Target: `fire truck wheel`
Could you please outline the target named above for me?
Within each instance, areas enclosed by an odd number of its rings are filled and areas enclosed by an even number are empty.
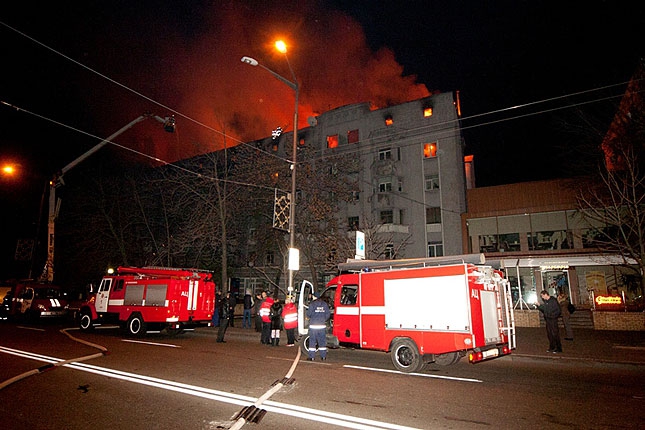
[[[409,373],[421,370],[425,364],[414,341],[408,338],[398,338],[393,341],[393,346],[391,350],[391,358],[394,366],[398,371]]]
[[[82,311],[80,315],[79,322],[79,326],[81,330],[86,331],[92,330],[94,327],[92,323],[92,321],[91,314],[87,311]]]
[[[143,335],[146,331],[146,325],[142,317],[139,313],[133,313],[127,321],[126,326],[127,333],[133,336],[138,336]]]

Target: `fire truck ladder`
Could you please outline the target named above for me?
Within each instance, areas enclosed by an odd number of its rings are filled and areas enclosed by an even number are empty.
[[[510,349],[516,349],[516,336],[514,314],[514,309],[512,301],[511,285],[509,281],[505,279],[502,283],[503,285],[504,308],[505,312],[505,326],[502,328],[506,331]]]

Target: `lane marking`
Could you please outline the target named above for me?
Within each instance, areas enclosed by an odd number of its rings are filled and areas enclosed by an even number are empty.
[[[161,343],[144,341],[140,341],[128,339],[122,339],[123,342],[142,344],[155,346],[159,346],[175,348],[180,348],[182,347],[178,345]]]
[[[341,427],[364,430],[420,430],[415,428],[401,425],[356,417],[285,403],[263,400],[267,394],[259,398],[250,397],[188,384],[102,367],[92,365],[85,363],[68,363],[61,366],[98,375],[171,391],[240,406],[251,406],[262,400],[267,411],[311,421],[336,425]],[[40,361],[52,363],[60,363],[65,360],[0,346],[0,352]],[[287,375],[291,375],[295,369],[295,361]]]
[[[477,379],[465,378],[457,377],[453,377],[437,375],[433,375],[413,372],[409,373],[386,369],[372,368],[360,366],[349,365],[345,365],[342,367],[364,370],[386,373],[392,373],[402,375],[418,376],[430,378],[452,380],[466,382],[472,382],[481,383],[484,381]]]

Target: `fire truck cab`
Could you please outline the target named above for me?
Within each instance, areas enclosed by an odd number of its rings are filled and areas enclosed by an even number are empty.
[[[147,332],[166,330],[170,333],[176,333],[199,326],[211,326],[215,302],[215,286],[211,272],[195,269],[148,267],[139,268],[129,267],[119,267],[114,275],[104,276],[96,293],[92,294],[79,310],[79,323],[81,330],[91,330],[94,326],[107,322],[117,322],[124,326],[128,334],[135,336],[141,335]]]
[[[394,367],[401,372],[417,372],[430,362],[439,365],[452,365],[468,354],[471,363],[508,355],[515,346],[515,335],[513,312],[510,300],[510,287],[501,272],[483,264],[483,254],[419,259],[382,261],[353,260],[339,265],[340,274],[329,282],[320,297],[327,302],[332,313],[328,334],[328,348],[344,345],[366,349],[390,352]],[[305,310],[311,300],[312,284],[304,280],[298,292],[299,316],[299,333],[304,336],[303,349],[309,348]]]

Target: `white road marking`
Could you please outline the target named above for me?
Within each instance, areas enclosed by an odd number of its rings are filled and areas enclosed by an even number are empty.
[[[364,370],[379,372],[388,373],[393,373],[403,375],[418,376],[430,378],[441,379],[453,380],[465,382],[474,382],[481,383],[484,381],[476,379],[455,377],[417,373],[413,372],[409,373],[386,369],[364,367],[362,366],[345,365],[342,367]]]
[[[181,346],[177,345],[161,343],[144,341],[140,341],[128,339],[122,339],[123,342],[127,342],[134,343],[150,345],[157,346],[161,346],[175,348],[181,348]]]

